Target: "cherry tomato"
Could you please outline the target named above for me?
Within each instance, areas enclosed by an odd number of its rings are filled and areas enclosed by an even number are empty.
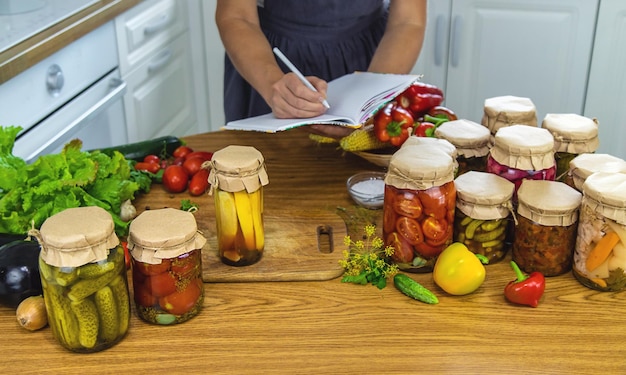
[[[126,269],[130,269],[131,267],[131,257],[128,248],[127,242],[123,241],[121,243],[124,253],[125,263]]]
[[[409,263],[413,261],[414,256],[413,251],[413,247],[397,233],[393,231],[387,238],[386,245],[394,247],[394,253],[391,257],[395,262],[402,263]]]
[[[158,302],[158,298],[152,294],[148,288],[142,283],[134,283],[133,286],[134,296],[134,300],[138,305],[146,307],[155,306]]]
[[[178,157],[173,159],[170,165],[178,165],[182,166],[184,164],[185,158],[181,157]]]
[[[445,117],[450,121],[458,120],[458,116],[450,109],[446,107],[442,106],[436,106],[430,109],[429,109],[428,113],[430,116],[437,117]]]
[[[166,272],[170,269],[171,263],[170,259],[163,259],[160,264],[150,264],[142,262],[133,262],[133,269],[139,272],[144,275],[150,276],[160,274]]]
[[[388,234],[394,231],[395,231],[395,224],[397,219],[397,215],[393,209],[386,206],[383,211],[383,230],[385,234]]]
[[[172,156],[175,158],[185,158],[189,153],[193,152],[193,148],[192,150],[190,147],[183,145],[178,147],[173,151]]]
[[[424,236],[421,229],[420,224],[416,220],[406,217],[400,217],[396,223],[396,228],[399,234],[403,237],[412,245],[418,245],[424,241]]]
[[[188,183],[189,177],[185,169],[180,165],[169,165],[165,170],[163,174],[162,182],[166,190],[171,193],[179,193],[185,191]]]
[[[160,165],[155,163],[139,162],[134,165],[135,170],[140,171],[146,171],[155,174],[161,169]]]
[[[417,195],[413,193],[409,192],[405,192],[399,191],[399,194],[395,196],[393,206],[395,211],[400,215],[415,219],[419,218],[422,214],[423,209],[419,199]]]
[[[171,272],[165,272],[159,274],[147,277],[144,283],[145,287],[151,292],[151,294],[157,297],[162,297],[170,294],[176,292],[176,284],[177,280]]]
[[[445,246],[432,246],[426,242],[423,242],[415,246],[415,249],[419,256],[425,258],[432,258],[437,256],[444,250]]]
[[[181,315],[189,311],[196,303],[201,295],[202,291],[201,281],[197,282],[192,282],[184,289],[173,293],[159,299],[159,304],[163,310],[175,315]]]
[[[185,159],[197,157],[203,159],[204,161],[211,160],[212,158],[213,153],[206,151],[195,151],[186,155]]]
[[[210,172],[206,169],[201,169],[193,175],[189,183],[189,191],[192,196],[198,196],[204,194],[207,190],[209,186],[208,177]]]
[[[201,168],[205,160],[201,158],[197,157],[187,157],[183,163],[182,165],[184,169],[185,169],[189,176],[192,176],[196,174]]]
[[[423,211],[425,215],[432,216],[439,219],[445,218],[446,214],[447,201],[443,189],[440,187],[432,187],[430,188],[419,192],[419,198],[423,207]]]
[[[172,273],[180,279],[188,279],[196,276],[195,273],[199,273],[200,271],[199,267],[195,267],[201,262],[199,262],[200,252],[199,250],[195,250],[191,252],[177,258],[172,261],[171,269]]]
[[[422,229],[424,236],[428,239],[435,241],[434,244],[437,241],[443,240],[445,241],[448,230],[448,222],[444,219],[438,219],[434,217],[427,217],[422,223]]]
[[[144,157],[143,162],[150,163],[155,163],[160,164],[161,160],[159,156],[152,154],[151,154]]]

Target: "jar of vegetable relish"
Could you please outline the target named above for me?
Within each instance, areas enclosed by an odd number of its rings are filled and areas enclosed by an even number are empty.
[[[125,336],[128,330],[130,317],[130,307],[124,250],[114,231],[114,220],[106,210],[93,206],[67,209],[48,218],[42,225],[39,231],[33,229],[30,234],[36,237],[41,244],[40,273],[49,325],[56,340],[64,347],[74,352],[89,353],[103,350],[116,344]]]
[[[542,123],[542,127],[548,130],[553,135],[555,150],[555,158],[557,166],[556,177],[556,181],[565,181],[569,168],[570,161],[580,154],[587,153],[592,153],[596,151],[599,145],[597,120],[593,120],[576,114],[547,114]]]
[[[391,258],[400,269],[411,272],[431,272],[437,257],[453,240],[453,230],[456,194],[454,183],[454,159],[447,153],[440,149],[427,146],[414,145],[410,147],[401,147],[391,158],[388,171],[385,177],[385,190],[383,210],[383,238],[386,245],[395,247],[395,251]]]
[[[454,241],[464,243],[470,251],[486,256],[491,263],[501,260],[510,248],[512,236],[510,219],[513,212],[512,199],[515,184],[503,178],[490,173],[474,171],[470,171],[454,179],[457,193],[454,232]]]
[[[596,172],[587,178],[583,185],[583,197],[581,207],[581,214],[578,229],[574,257],[573,274],[580,283],[592,289],[604,291],[617,291],[626,289],[626,174],[601,172]]]
[[[166,325],[185,322],[198,314],[201,310],[204,298],[204,291],[202,277],[201,249],[207,240],[198,232],[196,221],[192,213],[172,208],[144,211],[131,222],[129,230],[128,247],[132,257],[132,268],[134,299],[138,317],[150,323]]]
[[[219,150],[213,154],[209,179],[211,186],[210,192],[214,197],[218,246],[220,258],[226,264],[236,266],[244,266],[256,263],[262,257],[265,241],[263,219],[263,187],[269,183],[263,156],[255,147],[232,145]]]
[[[457,155],[458,169],[456,175],[459,176],[469,171],[475,171],[484,172],[486,169],[486,163],[490,147],[490,133],[487,128],[479,124],[468,120],[461,119],[447,122],[438,126],[435,131],[435,136],[448,141],[457,149]]]
[[[563,183],[554,181],[524,180],[518,191],[517,223],[515,229],[512,257],[519,267],[528,273],[537,271],[542,273],[546,276],[554,276],[562,274],[571,270],[572,260],[577,231],[578,214],[582,197],[579,192]]]
[[[620,158],[607,154],[601,154],[592,153],[588,154],[582,154],[575,157],[569,164],[569,171],[564,182],[582,192],[582,186],[588,176],[596,172],[602,172],[626,174],[626,161]]]
[[[499,129],[495,136],[494,144],[490,151],[487,162],[486,171],[501,176],[514,183],[517,190],[524,179],[555,181],[556,165],[554,157],[554,140],[552,135],[545,129],[523,125],[512,125]],[[516,202],[516,193],[512,199]]]
[[[491,143],[493,143],[495,135],[500,128],[507,127],[516,124],[528,125],[535,128],[537,124],[536,108],[533,102],[528,98],[508,95],[489,98],[484,101],[484,111],[481,124],[489,129],[491,134]]]

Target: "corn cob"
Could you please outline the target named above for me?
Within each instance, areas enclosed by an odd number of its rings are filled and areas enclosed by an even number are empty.
[[[338,141],[337,139],[316,134],[310,133],[309,135],[309,139],[318,143],[319,144],[328,144],[337,143]]]
[[[371,130],[361,129],[357,129],[347,136],[342,138],[340,141],[340,145],[343,150],[353,152],[360,151],[364,151],[385,148],[390,146],[389,143],[383,142],[378,139]]]

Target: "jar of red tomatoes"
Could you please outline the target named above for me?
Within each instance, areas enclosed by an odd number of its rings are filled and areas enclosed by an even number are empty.
[[[502,259],[506,254],[511,245],[512,233],[511,217],[513,212],[512,199],[515,184],[503,178],[490,173],[474,171],[470,171],[454,179],[457,192],[454,234],[454,241],[464,243],[470,251],[486,256],[491,264]]]
[[[456,159],[459,166],[455,176],[459,176],[469,171],[475,171],[484,172],[486,169],[486,162],[490,147],[490,133],[488,129],[482,125],[469,120],[461,119],[447,122],[438,126],[435,131],[435,136],[448,141],[456,148],[457,152]]]
[[[499,129],[495,136],[494,144],[489,153],[486,171],[500,176],[514,183],[517,190],[524,179],[555,181],[556,165],[554,157],[554,139],[550,132],[542,128],[516,124]],[[516,193],[512,199],[516,202]]]
[[[583,196],[574,256],[573,274],[580,283],[592,289],[603,291],[617,291],[626,289],[626,174],[602,172],[596,172],[588,177],[583,185]]]
[[[617,173],[626,174],[626,161],[613,155],[605,154],[588,153],[579,155],[570,161],[569,166],[569,170],[565,179],[565,183],[581,192],[583,184],[587,178],[594,173],[599,172]]]
[[[114,230],[115,225],[111,214],[102,208],[94,206],[66,209],[46,219],[39,231],[33,230],[29,233],[37,238],[41,246],[39,266],[48,321],[55,339],[64,347],[74,352],[89,353],[100,351],[110,347],[121,341],[128,331],[130,318],[130,305],[125,260],[125,252]]]
[[[265,239],[263,219],[263,187],[269,183],[263,156],[255,147],[232,145],[219,150],[213,154],[209,179],[211,185],[210,192],[214,197],[218,246],[219,255],[223,263],[234,266],[245,266],[253,264],[260,260],[263,254]]]
[[[198,232],[195,217],[189,212],[171,208],[144,211],[131,222],[128,237],[128,246],[132,259],[132,268],[134,299],[138,317],[150,323],[166,325],[185,322],[198,314],[202,307],[204,296],[201,250],[207,240]]]
[[[569,164],[576,156],[586,153],[592,153],[596,151],[599,145],[598,130],[598,124],[596,120],[575,114],[547,114],[542,123],[542,127],[548,130],[553,135],[555,150],[555,158],[557,166],[556,176],[556,180],[564,182],[567,176],[569,169]]]
[[[443,138],[410,136],[401,147],[405,148],[420,146],[420,152],[425,153],[430,153],[431,148],[435,152],[442,151],[452,157],[454,166],[454,175],[456,176],[459,166],[457,161],[458,153],[457,148],[449,141]]]
[[[400,269],[411,272],[431,272],[437,257],[452,241],[456,194],[454,183],[454,159],[447,153],[437,148],[417,146],[411,147],[401,147],[391,158],[385,180],[385,188],[383,212],[383,236],[386,245],[393,246],[395,250],[391,258]]]
[[[524,180],[518,191],[517,221],[513,245],[512,258],[525,272],[540,272],[546,276],[554,276],[562,274],[571,270],[572,261],[577,231],[578,215],[582,197],[581,193],[563,183],[555,181]]]
[[[505,127],[517,124],[522,124],[536,127],[537,123],[536,108],[531,99],[524,97],[520,97],[508,95],[488,98],[484,102],[484,111],[481,124],[489,129],[491,134],[491,141],[493,144],[493,138],[499,129]]]

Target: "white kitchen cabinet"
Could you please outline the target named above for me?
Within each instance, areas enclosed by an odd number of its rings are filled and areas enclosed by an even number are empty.
[[[600,144],[598,152],[611,154],[626,159],[626,69],[626,48],[626,2],[622,0],[601,0],[590,72],[584,115],[591,118],[597,118],[600,124],[599,129]]]
[[[442,88],[446,96],[445,105],[456,111],[461,117],[480,122],[486,98],[504,95],[528,97],[536,104],[539,123],[547,113],[582,113],[583,109],[598,4],[598,0],[438,0],[428,2],[429,11],[426,38],[422,52],[413,72],[424,75],[423,81],[435,84]]]
[[[204,91],[204,83],[202,77],[195,77],[194,70],[196,63],[191,44],[190,19],[187,1],[163,0],[147,0],[115,19],[122,77],[128,84],[124,100],[129,142],[141,141],[165,135],[183,136],[203,132],[209,130],[203,112],[202,97],[196,94]]]

